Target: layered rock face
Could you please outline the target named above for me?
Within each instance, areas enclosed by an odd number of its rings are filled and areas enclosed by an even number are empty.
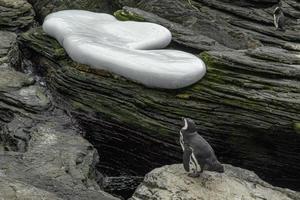
[[[78,0],[71,0],[73,1],[65,0],[56,1],[48,0],[28,0],[33,6],[38,16],[38,20],[42,20],[50,13],[62,10],[73,9],[78,9],[96,11],[94,10],[101,11],[106,11],[110,10],[110,8],[109,3],[104,0],[84,0],[86,1]]]
[[[190,1],[192,2],[180,0],[170,2],[166,1],[139,1],[136,8],[125,7],[123,10],[129,14],[136,14],[143,17],[145,21],[150,21],[161,24],[170,29],[173,34],[174,41],[180,44],[200,50],[221,50],[225,47],[232,49],[246,49],[253,48],[264,45],[267,46],[278,46],[295,50],[299,49],[299,21],[297,20],[300,11],[294,1],[285,1],[282,6],[286,15],[286,32],[275,31],[272,14],[276,5],[265,8],[259,8],[250,6],[246,7],[239,6],[231,3],[220,1]],[[168,13],[163,11],[168,9]]]
[[[225,173],[205,172],[198,178],[194,178],[188,177],[184,170],[182,165],[176,164],[158,168],[147,174],[142,184],[138,187],[133,196],[130,200],[174,199],[188,200],[195,199],[204,200],[208,199],[213,200],[224,200],[241,199],[254,200],[258,199],[275,200],[297,200],[300,198],[300,194],[287,189],[283,189],[275,187],[263,181],[254,173],[250,171],[228,165],[225,165]]]
[[[106,173],[117,177],[107,178],[102,185],[109,190],[134,188],[142,175],[155,167],[181,160],[181,151],[178,141],[178,131],[181,126],[180,117],[184,116],[193,118],[197,122],[200,132],[214,147],[220,160],[254,170],[265,179],[283,187],[287,187],[299,190],[300,120],[299,53],[299,2],[292,0],[287,0],[281,3],[287,19],[285,32],[274,31],[272,12],[278,2],[274,0],[257,1],[253,0],[234,1],[218,0],[199,0],[195,1],[179,0],[144,1],[138,0],[127,0],[113,1],[113,7],[129,6],[115,13],[119,19],[145,21],[161,24],[171,30],[173,37],[173,42],[170,47],[199,54],[208,66],[208,73],[204,80],[190,87],[174,91],[150,89],[119,76],[73,62],[58,43],[38,28],[23,34],[19,40],[24,56],[33,62],[36,71],[44,75],[55,99],[55,103],[46,88],[41,85],[33,75],[24,74],[12,68],[22,69],[28,60],[21,60],[19,48],[16,42],[16,32],[24,30],[34,22],[34,12],[32,6],[24,0],[0,0],[0,199],[116,199],[100,190],[96,182],[98,176],[95,169],[98,161],[98,154],[88,141],[82,138],[77,126],[65,112],[56,108],[57,104],[77,119],[86,136],[100,152],[101,163],[97,166]],[[157,169],[147,175],[143,183],[137,190],[132,199],[175,198],[189,199],[193,195],[200,199],[212,195],[217,199],[224,196],[231,200],[236,197],[252,199],[299,199],[298,193],[268,185],[251,172],[226,165],[226,173],[221,175],[207,172],[199,179],[188,179],[180,164]],[[71,8],[106,10],[105,1],[31,1],[37,13],[37,19],[41,20],[50,12]],[[239,194],[236,188],[243,192]]]
[[[34,18],[34,12],[31,5],[25,0],[1,0],[0,3],[0,29],[4,29],[13,30],[22,29],[26,27],[32,23]]]
[[[285,32],[275,31],[272,13],[275,6],[273,1],[266,7],[251,1],[244,1],[251,6],[246,7],[237,2],[219,1],[171,1],[119,1],[118,5],[136,5],[137,8],[126,7],[121,11],[116,13],[117,17],[124,19],[135,19],[157,23],[170,29],[173,36],[172,48],[183,49],[197,54],[202,52],[201,57],[208,67],[207,74],[203,80],[190,87],[181,90],[171,91],[150,89],[129,81],[121,77],[74,63],[68,58],[60,45],[53,39],[47,36],[39,28],[22,35],[21,42],[23,46],[34,51],[38,56],[34,55],[34,61],[39,70],[43,72],[48,81],[48,86],[61,97],[63,101],[73,108],[72,115],[78,119],[81,125],[87,132],[86,137],[104,154],[101,165],[106,170],[118,175],[126,172],[133,175],[140,175],[155,167],[181,160],[181,151],[178,142],[178,131],[181,126],[180,117],[184,116],[193,118],[197,122],[200,132],[212,145],[221,161],[244,167],[255,171],[263,178],[281,186],[299,189],[299,147],[300,137],[297,133],[300,121],[299,54],[299,22],[297,18],[300,12],[296,2],[291,0],[285,1],[283,7],[287,19]],[[118,155],[120,159],[112,159],[112,155]],[[118,168],[105,168],[110,165]]]
[[[278,1],[257,2],[253,1],[182,1],[130,1],[135,8],[126,7],[115,15],[121,19],[127,18],[133,20],[141,18],[145,21],[149,21],[163,25],[171,30],[175,47],[182,44],[184,49],[195,52],[204,50],[209,52],[203,53],[202,57],[208,65],[208,73],[205,80],[189,92],[183,92],[182,97],[186,97],[192,108],[197,108],[190,102],[208,102],[192,113],[187,110],[189,117],[198,116],[200,129],[208,134],[207,138],[218,146],[219,139],[229,143],[230,148],[220,148],[221,155],[232,153],[241,158],[234,161],[230,159],[230,163],[238,163],[252,169],[264,169],[267,174],[277,165],[278,169],[273,171],[277,174],[284,172],[278,168],[284,165],[299,168],[292,164],[287,164],[289,159],[285,156],[299,152],[296,143],[286,144],[287,139],[291,137],[299,142],[296,132],[299,119],[299,84],[298,80],[299,68],[299,8],[296,1],[282,1],[282,7],[286,17],[286,32],[275,31],[273,23],[272,13]],[[291,186],[296,188],[298,175],[289,175]],[[117,1],[120,5],[125,6],[129,5],[127,1]],[[242,140],[238,139],[241,132],[248,139]],[[259,164],[255,164],[250,160],[261,160]],[[275,180],[281,183],[282,178],[269,178]],[[240,144],[231,146],[234,141]],[[206,105],[216,106],[211,109]],[[219,136],[213,135],[218,132]]]
[[[6,67],[11,67],[19,63],[20,60],[18,52],[18,47],[16,44],[16,39],[17,35],[15,33],[11,32],[4,31],[0,31],[0,36],[1,40],[0,47],[0,63],[1,67],[8,68]]]
[[[0,79],[0,190],[0,199],[89,199],[116,199],[101,191],[96,181],[96,174],[95,167],[98,160],[98,153],[89,142],[82,138],[68,116],[61,111],[53,108],[51,101],[44,88],[37,84],[32,76],[18,72],[9,67],[10,63],[4,63],[1,68]]]
[[[53,103],[51,95],[44,86],[42,86],[32,74],[24,74],[14,69],[21,69],[26,61],[21,59],[19,48],[16,40],[17,34],[7,30],[12,30],[21,31],[33,22],[33,10],[29,3],[25,1],[0,1],[0,118],[0,199],[7,200],[15,199],[16,200],[38,200],[42,199],[49,200],[75,199],[82,200],[94,199],[109,200],[117,199],[102,191],[96,182],[98,176],[95,168],[99,158],[97,151],[89,142],[82,137],[79,130],[69,116],[61,110],[57,109]]]
[[[148,87],[164,89],[177,89],[186,87],[197,82],[205,75],[206,69],[205,65],[201,59],[191,54],[182,51],[168,50],[163,50],[171,41],[171,34],[168,29],[156,24],[150,23],[132,22],[134,21],[125,22],[119,21],[113,15],[77,10],[68,10],[66,11],[60,11],[47,16],[43,24],[43,30],[50,36],[56,38],[66,51],[73,61],[87,65],[97,70],[103,70],[117,74],[135,82],[140,83]],[[74,25],[74,18],[78,20]],[[126,65],[123,61],[126,60]]]
[[[66,116],[60,111],[54,111],[48,117],[36,115],[34,117],[40,117],[38,121],[34,118],[19,116],[15,115],[12,121],[1,127],[0,141],[3,148],[0,152],[0,198],[5,200],[16,199],[76,199],[80,200],[85,199],[105,199],[110,200],[117,199],[101,191],[95,180],[96,176],[95,171],[95,166],[98,160],[98,156],[97,151],[72,128],[72,124]]]

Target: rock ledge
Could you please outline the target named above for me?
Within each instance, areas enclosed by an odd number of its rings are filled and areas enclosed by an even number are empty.
[[[181,164],[174,164],[155,169],[148,174],[146,176],[142,184],[136,190],[131,200],[139,200],[158,199],[203,200],[253,200],[258,199],[271,200],[293,200],[300,199],[300,193],[299,193],[286,189],[275,187],[261,180],[254,172],[229,165],[224,165],[225,169],[225,173],[221,174],[218,173],[205,171],[200,178],[194,178],[188,177]]]

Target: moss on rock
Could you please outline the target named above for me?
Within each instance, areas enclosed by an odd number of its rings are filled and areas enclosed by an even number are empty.
[[[139,22],[145,21],[143,17],[129,11],[123,10],[119,10],[115,12],[114,11],[114,15],[118,20],[123,21],[141,21]]]
[[[12,30],[22,29],[27,27],[34,22],[34,12],[32,6],[25,0],[0,0],[0,27],[1,29]]]
[[[39,67],[47,69],[46,77],[50,88],[61,96],[66,102],[72,106],[76,117],[88,131],[90,135],[97,144],[107,144],[104,149],[108,151],[116,151],[122,154],[115,146],[125,148],[130,140],[136,151],[131,155],[132,159],[143,159],[142,166],[138,164],[134,167],[144,170],[181,158],[181,150],[178,144],[178,131],[181,126],[180,118],[184,116],[193,118],[199,126],[199,131],[215,148],[218,155],[228,163],[238,163],[245,160],[245,166],[249,166],[271,176],[279,170],[283,170],[282,165],[287,163],[295,168],[282,172],[285,174],[298,173],[300,166],[293,158],[300,155],[297,145],[300,141],[299,135],[295,133],[295,128],[290,125],[296,121],[300,121],[300,97],[299,70],[291,65],[272,62],[249,56],[245,50],[215,51],[204,52],[200,56],[207,65],[207,74],[201,81],[189,87],[179,90],[159,90],[145,87],[113,74],[98,73],[86,66],[75,63],[66,56],[55,56],[58,49],[62,49],[59,45],[47,46],[53,39],[43,34],[42,30],[38,30],[21,35],[21,43],[39,54],[36,60]],[[294,153],[287,154],[280,153],[284,149]],[[147,157],[143,156],[147,145]],[[266,166],[259,166],[263,161]],[[111,144],[111,137],[115,138]],[[280,150],[276,147],[280,144]],[[127,150],[131,152],[130,146]],[[281,154],[280,159],[277,154]]]
[[[28,47],[29,46],[34,50],[50,58],[55,59],[62,59],[67,57],[67,55],[65,51],[61,45],[54,39],[50,37],[43,31],[41,27],[37,28],[35,28],[28,31],[29,32],[22,33],[21,38],[20,36],[19,42],[27,41],[26,42]]]
[[[294,128],[296,132],[296,133],[300,134],[300,122],[298,123],[294,123]]]
[[[37,14],[39,19],[43,20],[48,14],[62,10],[72,9],[76,9],[94,11],[99,11],[103,12],[109,10],[109,2],[105,0],[71,0],[73,1],[67,0],[54,1],[52,0],[30,0]]]

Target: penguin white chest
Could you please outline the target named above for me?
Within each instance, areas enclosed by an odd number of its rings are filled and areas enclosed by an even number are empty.
[[[183,135],[181,131],[180,132],[180,144],[183,151],[185,150],[184,146]]]
[[[279,20],[277,16],[276,15],[275,13],[273,16],[274,20],[274,24],[277,30],[278,26],[278,20]]]
[[[201,168],[194,154],[194,152],[192,148],[191,147],[192,152],[190,158],[189,164],[190,168],[190,171],[196,172],[200,171]]]

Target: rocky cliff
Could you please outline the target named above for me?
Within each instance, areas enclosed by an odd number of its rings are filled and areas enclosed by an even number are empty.
[[[281,1],[286,20],[286,31],[274,31],[272,12],[279,2],[275,0],[258,1],[254,0],[233,1],[219,0],[152,0],[76,1],[19,0],[0,0],[0,177],[0,199],[98,199],[115,199],[102,191],[96,183],[98,176],[95,168],[112,177],[103,182],[103,187],[110,191],[133,189],[142,176],[155,167],[176,162],[181,160],[181,151],[178,141],[178,131],[181,126],[180,117],[185,116],[195,119],[200,132],[212,145],[221,161],[253,170],[263,178],[278,186],[299,190],[300,124],[300,87],[299,83],[300,69],[300,9],[299,2],[294,0]],[[173,41],[169,48],[187,51],[199,56],[206,62],[208,73],[203,80],[190,87],[180,90],[154,90],[129,81],[122,77],[73,62],[57,42],[43,32],[35,20],[42,21],[48,13],[63,9],[86,9],[110,12],[112,8],[118,19],[155,22],[164,26],[172,31]],[[276,198],[297,199],[294,192],[273,187],[255,178],[254,182],[225,172],[224,177],[208,174],[208,181],[198,180],[189,180],[192,186],[199,190],[197,184],[215,184],[214,180],[232,181],[232,185],[242,180],[247,186],[238,185],[253,198],[262,198],[265,192],[272,192]],[[155,170],[175,180],[181,177],[186,180],[180,167],[176,165]],[[181,195],[183,190],[157,188],[153,181],[153,191],[157,191],[158,195],[172,195],[177,192]],[[138,195],[149,196],[144,187],[153,175],[148,175],[137,191],[133,198],[142,198]],[[236,173],[237,168],[228,167],[228,172],[252,177],[252,173],[242,170]],[[101,162],[97,164],[99,155],[89,142],[95,146],[100,154]],[[14,69],[27,71],[27,75]],[[207,194],[213,190],[202,191]],[[166,181],[165,187],[171,187]],[[42,78],[35,76],[36,72]],[[169,171],[177,175],[170,175]]]
[[[142,184],[138,187],[133,196],[130,200],[174,199],[187,200],[227,200],[240,199],[255,200],[259,199],[272,200],[296,200],[300,199],[300,194],[287,189],[283,189],[275,187],[263,181],[254,173],[250,171],[228,165],[225,165],[225,173],[205,172],[198,178],[194,178],[188,177],[184,170],[182,165],[177,164],[158,168],[147,174]]]
[[[17,43],[17,34],[34,24],[34,12],[31,6],[27,1],[19,0],[12,1],[0,0],[0,117],[0,199],[7,200],[30,200],[38,200],[42,199],[53,200],[71,199],[84,200],[93,199],[110,200],[117,199],[102,191],[96,182],[99,177],[96,170],[96,165],[99,160],[98,152],[88,141],[83,138],[78,127],[64,111],[57,109],[51,95],[42,82],[37,81],[40,80],[31,73],[23,73],[15,69],[22,69],[25,64],[29,62],[23,59],[22,54]]]
[[[74,0],[70,1],[66,0],[57,1],[47,0],[28,0],[29,3],[31,3],[35,11],[36,11],[37,17],[36,19],[41,22],[43,22],[43,19],[50,13],[62,10],[71,9],[77,9],[94,11],[101,12],[110,10],[110,4],[108,1],[98,0],[84,0],[86,1],[78,0]]]
[[[150,89],[131,82],[123,78],[106,72],[93,70],[88,67],[72,62],[55,40],[47,36],[39,29],[35,29],[22,35],[20,42],[22,46],[34,52],[31,59],[40,71],[44,73],[49,86],[64,102],[72,107],[71,113],[88,133],[86,137],[104,154],[102,167],[108,170],[105,166],[121,166],[111,169],[115,175],[125,171],[133,175],[140,175],[155,167],[179,161],[181,157],[181,151],[177,141],[180,125],[180,117],[185,116],[193,118],[197,123],[201,134],[213,145],[220,160],[253,170],[265,179],[277,185],[299,189],[299,147],[300,137],[298,133],[300,119],[299,56],[299,15],[300,11],[298,2],[291,0],[281,2],[286,18],[286,32],[275,31],[272,13],[278,1],[268,1],[264,4],[253,1],[236,1],[232,2],[216,0],[194,1],[178,0],[172,1],[164,0],[162,1],[114,1],[114,6],[134,6],[124,8],[114,14],[121,20],[134,20],[154,22],[169,28],[173,35],[173,42],[170,47],[198,54],[206,63],[208,72],[203,80],[190,87],[175,91]],[[118,155],[120,159],[111,159],[113,155]]]
[[[15,31],[17,30],[24,29],[33,23],[34,17],[34,10],[33,10],[31,5],[25,0],[1,0],[0,3],[0,28],[1,30],[6,29]]]

